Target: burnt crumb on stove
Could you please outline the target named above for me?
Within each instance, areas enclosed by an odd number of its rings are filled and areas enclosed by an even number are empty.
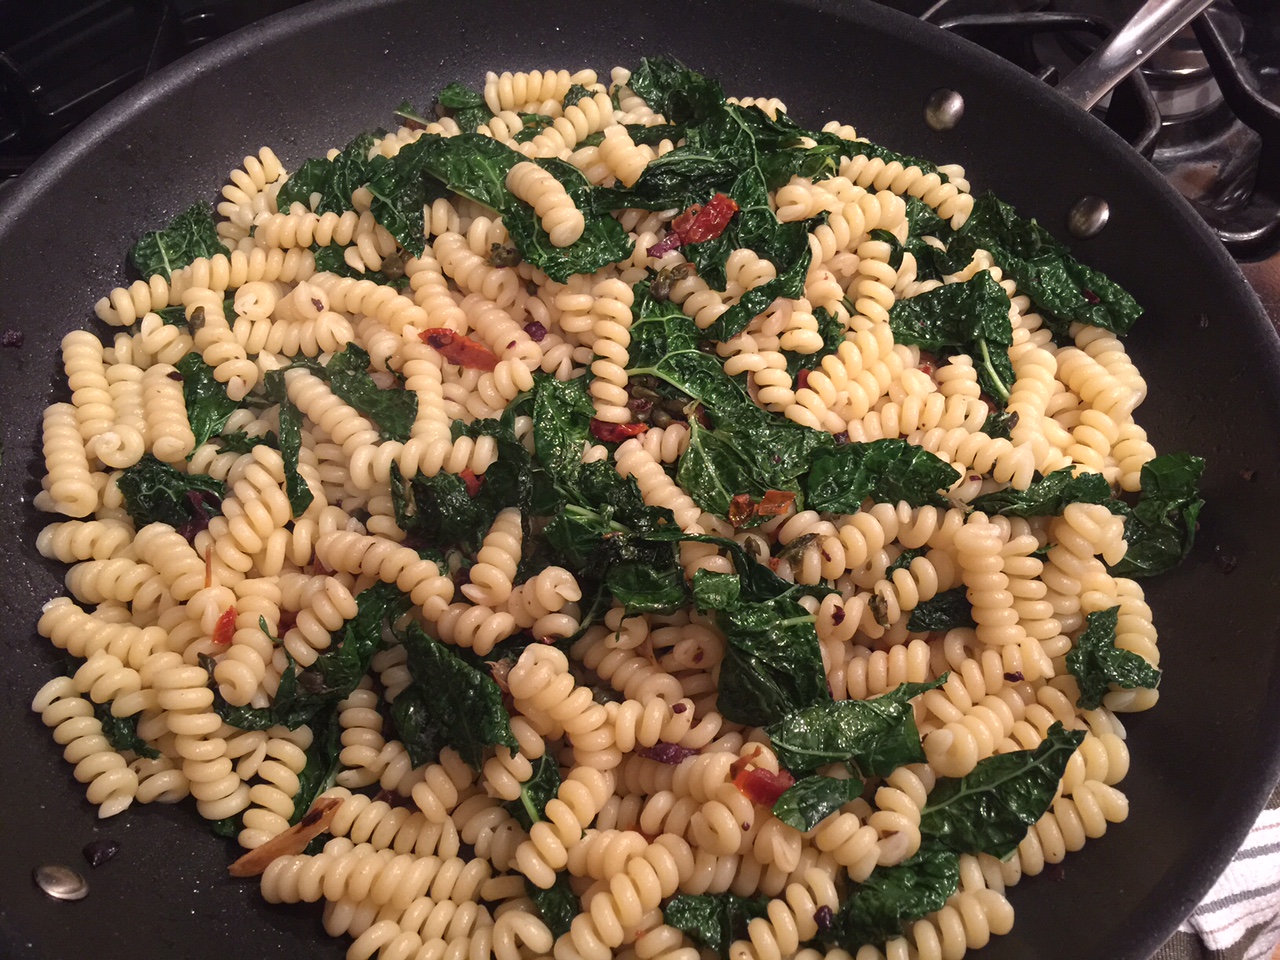
[[[21,348],[24,343],[25,335],[22,331],[14,329],[6,329],[0,336],[0,347],[11,348]]]
[[[1240,475],[1243,480],[1250,483],[1255,481],[1257,477],[1257,471],[1252,468],[1246,468],[1240,471]]]
[[[97,839],[85,845],[82,851],[85,858],[91,867],[96,868],[104,864],[115,857],[121,848],[118,842],[110,839]]]
[[[1239,562],[1236,556],[1226,551],[1221,545],[1216,545],[1213,551],[1213,561],[1215,566],[1224,574],[1231,574],[1237,567]]]
[[[1207,329],[1210,323],[1208,314],[1202,312],[1199,317],[1199,327],[1202,329]]]

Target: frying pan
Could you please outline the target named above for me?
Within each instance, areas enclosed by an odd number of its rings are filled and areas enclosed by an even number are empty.
[[[852,0],[706,0],[602,5],[586,0],[470,4],[414,0],[363,0],[309,6],[275,17],[165,69],[82,126],[0,199],[0,326],[25,333],[24,347],[0,351],[4,457],[0,472],[1,605],[7,650],[0,676],[4,786],[0,796],[0,951],[14,958],[133,960],[342,954],[343,946],[322,936],[318,908],[270,908],[261,902],[255,884],[230,880],[225,869],[231,851],[186,808],[140,808],[100,823],[39,720],[26,709],[33,693],[57,668],[50,647],[33,629],[42,603],[60,591],[62,569],[39,558],[33,544],[43,519],[29,507],[42,471],[38,423],[43,406],[64,396],[57,349],[62,334],[91,322],[93,300],[125,277],[124,253],[139,233],[164,222],[195,198],[210,199],[244,153],[270,143],[289,167],[370,127],[392,122],[390,110],[405,96],[420,104],[451,79],[477,83],[485,70],[635,64],[641,55],[668,52],[721,79],[730,94],[781,96],[807,126],[841,117],[872,138],[906,152],[966,165],[977,191],[992,189],[1059,235],[1070,205],[1087,193],[1110,200],[1111,223],[1077,252],[1129,288],[1148,309],[1129,346],[1151,387],[1140,417],[1161,451],[1192,450],[1208,459],[1198,546],[1180,571],[1147,583],[1162,635],[1164,677],[1158,708],[1128,720],[1134,767],[1123,786],[1132,802],[1131,819],[1011,895],[1019,916],[1012,933],[977,954],[983,960],[1139,960],[1150,955],[1204,894],[1239,844],[1280,772],[1280,697],[1274,545],[1280,541],[1280,354],[1275,333],[1232,262],[1188,207],[1117,138],[1039,83],[964,42],[878,6]],[[81,868],[92,883],[88,899],[70,904],[48,899],[32,885],[32,868],[52,861]],[[940,86],[962,92],[968,109],[956,129],[938,133],[923,123],[922,104]],[[119,841],[117,859],[90,872],[79,852],[94,837]]]

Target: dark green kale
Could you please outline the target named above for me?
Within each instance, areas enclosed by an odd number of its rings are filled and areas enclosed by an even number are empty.
[[[294,809],[289,821],[292,825],[298,823],[309,809],[317,797],[335,784],[338,773],[342,768],[339,758],[342,749],[341,736],[342,730],[336,705],[331,705],[317,712],[309,722],[312,729],[313,739],[306,752],[306,764],[298,777],[300,786],[294,798]]]
[[[332,159],[314,158],[306,160],[282,186],[277,195],[278,209],[286,212],[295,201],[320,214],[329,213],[342,214],[351,209],[351,198],[355,190],[367,183],[386,162],[386,158],[376,153],[371,159],[368,154],[374,142],[373,134],[361,133]],[[311,208],[311,196],[320,194],[316,206]]]
[[[972,605],[967,596],[967,590],[963,585],[937,594],[929,600],[922,601],[912,610],[908,623],[908,630],[912,632],[942,632],[958,628],[972,628],[976,626],[972,613]]]
[[[594,415],[594,408],[585,377],[560,381],[548,376],[539,376],[536,383],[533,411],[535,452],[539,463],[555,483],[568,487],[575,485],[583,467],[582,452],[590,437],[590,422]]]
[[[893,866],[877,867],[866,880],[856,886],[840,907],[828,936],[842,949],[855,954],[862,945],[877,945],[902,934],[903,924],[925,916],[943,907],[947,899],[959,886],[959,855],[937,843],[926,839],[913,857]]]
[[[205,202],[197,202],[176,217],[163,230],[145,232],[130,251],[129,259],[145,278],[160,274],[168,282],[173,273],[197,259],[210,257],[227,252],[217,234],[211,208]]]
[[[916,296],[896,301],[889,312],[890,327],[897,343],[916,345],[944,356],[961,353],[970,355],[984,391],[997,403],[1003,405],[1016,378],[1007,352],[1013,341],[1008,296],[988,271],[981,271],[968,281],[946,284]]]
[[[531,206],[517,199],[505,185],[508,171],[526,158],[511,148],[482,134],[467,133],[454,137],[424,136],[403,148],[368,185],[375,198],[372,208],[375,217],[410,252],[420,256],[424,246],[422,206],[447,189],[500,213],[522,258],[561,283],[574,273],[588,274],[630,255],[632,242],[619,222],[608,214],[588,216],[582,237],[567,247],[554,247]],[[539,164],[564,185],[579,210],[593,209],[589,198],[594,189],[572,165],[556,160],[537,160]]]
[[[380,271],[364,270],[357,270],[347,263],[344,253],[351,247],[334,244],[324,246],[312,245],[316,273],[325,272],[347,278],[367,280],[402,291],[409,285],[409,279],[403,272],[403,254],[389,256],[383,260],[383,267]]]
[[[412,683],[398,695],[392,705],[392,712],[400,739],[405,745],[415,766],[436,761],[442,748],[451,747],[475,770],[481,769],[485,747],[503,745],[514,751],[519,747],[510,727],[510,717],[503,703],[501,689],[489,675],[456,655],[443,644],[427,635],[416,623],[410,623],[404,641]]]
[[[809,509],[828,512],[855,513],[866,499],[887,503],[906,502],[914,507],[929,505],[946,506],[948,501],[938,492],[950,487],[961,476],[948,462],[920,447],[899,439],[883,439],[866,443],[851,443],[819,451],[813,459],[811,469],[805,482],[805,506]]]
[[[655,111],[677,126],[699,123],[724,105],[724,93],[717,81],[692,70],[673,57],[660,56],[652,58],[642,58],[640,66],[631,74],[627,85]]]
[[[1087,614],[1086,628],[1076,640],[1074,647],[1065,657],[1068,671],[1076,677],[1080,691],[1077,706],[1085,711],[1100,707],[1104,696],[1113,686],[1127,689],[1143,688],[1154,689],[1159,685],[1161,672],[1136,653],[1116,647],[1116,635],[1119,606]]]
[[[1011,432],[1017,424],[1019,419],[1019,413],[1000,410],[992,410],[984,421],[981,431],[994,439],[1012,439]]]
[[[858,798],[863,790],[864,784],[858,778],[838,779],[816,775],[803,778],[786,790],[773,806],[773,813],[780,820],[798,830],[805,832],[812,830],[817,824],[846,803]]]
[[[986,853],[1001,859],[1013,852],[1026,835],[1027,828],[1040,819],[1052,802],[1068,761],[1085,736],[1085,731],[1067,731],[1061,723],[1053,723],[1044,741],[1035,749],[995,755],[980,761],[972,772],[963,778],[939,778],[922,813],[920,827],[922,835],[933,838],[957,853]]]
[[[401,387],[385,389],[376,384],[369,372],[370,358],[367,352],[355,344],[348,344],[343,350],[333,354],[322,370],[333,391],[338,397],[374,422],[379,428],[383,440],[408,441],[418,408],[417,394]]]
[[[184,402],[197,448],[219,433],[232,413],[238,408],[238,404],[227,396],[226,387],[215,378],[213,368],[204,362],[200,354],[194,351],[185,355],[175,367],[183,379]]]
[[[693,597],[701,611],[714,611],[716,624],[726,636],[726,649],[719,676],[718,711],[728,719],[753,726],[763,726],[809,706],[831,701],[813,617],[793,598],[782,596],[760,601],[744,600],[740,577],[735,574],[722,574],[699,570],[693,578]]]
[[[1189,553],[1194,543],[1198,517],[1204,501],[1199,497],[1198,486],[1205,464],[1201,458],[1183,453],[1161,455],[1145,464],[1140,473],[1141,491],[1133,508],[1120,501],[1112,501],[1109,505],[1112,512],[1125,517],[1124,537],[1128,545],[1124,558],[1110,570],[1113,575],[1127,577],[1147,577],[1173,570]]]
[[[823,349],[811,354],[801,354],[785,350],[781,351],[787,360],[787,371],[794,380],[800,370],[816,370],[824,357],[834,353],[845,340],[846,327],[841,319],[824,308],[819,307],[814,309],[813,313],[824,342]]]
[[[102,733],[107,739],[112,749],[118,752],[131,752],[140,757],[151,759],[159,759],[161,755],[159,751],[149,745],[137,733],[138,715],[120,717],[113,714],[111,701],[93,704],[94,713],[101,725]]]
[[[579,902],[570,885],[569,874],[564,871],[557,873],[553,886],[547,889],[539,888],[529,880],[525,880],[525,892],[533,902],[552,935],[558,938],[569,932],[573,918],[580,913]]]
[[[795,775],[806,775],[830,763],[851,763],[863,777],[884,776],[905,763],[923,762],[924,755],[910,702],[912,698],[945,682],[946,674],[936,680],[923,684],[905,683],[875,699],[819,702],[787,714],[765,728],[779,762]]]
[[[520,798],[504,804],[526,831],[531,829],[534,823],[544,820],[545,809],[548,802],[557,796],[561,783],[561,777],[557,763],[550,753],[545,753],[536,763],[533,775],[521,785]]]
[[[666,923],[684,932],[696,942],[727,958],[732,942],[746,938],[747,925],[750,920],[766,916],[769,897],[746,898],[730,893],[700,895],[678,894],[670,899],[663,909],[663,918]]]
[[[268,402],[278,404],[279,442],[285,477],[286,491],[294,518],[300,518],[315,498],[313,492],[298,471],[302,432],[302,413],[288,397],[283,369],[268,372],[263,381],[265,397]],[[317,372],[322,369],[318,363],[310,363],[307,368]]]
[[[1076,260],[1067,249],[1034,220],[1026,220],[1018,216],[1011,206],[988,194],[977,199],[972,212],[948,248],[951,269],[959,269],[968,263],[976,249],[986,249],[1009,277],[1015,280],[1020,291],[1030,297],[1051,328],[1058,333],[1065,333],[1070,323],[1083,323],[1125,335],[1143,311],[1127,292],[1100,272]]]
[[[210,439],[217,444],[222,452],[243,454],[252,452],[253,448],[260,445],[265,445],[276,449],[280,449],[280,442],[277,434],[268,431],[263,437],[251,436],[245,431],[236,431],[229,434],[221,434]]]
[[[971,504],[974,509],[985,513],[1020,517],[1053,516],[1061,515],[1066,506],[1072,503],[1107,503],[1111,498],[1111,489],[1105,478],[1099,473],[1083,472],[1076,476],[1073,467],[1064,467],[1034,481],[1025,491],[1011,488],[977,497]]]
[[[441,89],[436,98],[437,106],[445,109],[453,118],[464,133],[474,133],[477,127],[488,122],[493,116],[486,103],[482,93],[470,89],[460,82],[456,81]]]
[[[138,463],[123,470],[117,481],[127,511],[136,528],[155,522],[168,524],[191,539],[208,524],[208,519],[221,513],[221,501],[226,493],[225,484],[209,475],[182,473],[147,453]]]
[[[214,690],[214,708],[224,721],[244,730],[265,730],[278,724],[294,730],[350,695],[368,671],[373,657],[382,644],[384,627],[403,614],[410,606],[409,600],[392,584],[378,583],[356,596],[357,612],[337,633],[337,643],[319,656],[312,665],[299,672],[290,657],[271,706],[264,708],[229,705],[218,691],[212,676],[213,660],[202,655],[202,662],[210,672],[210,685]]]

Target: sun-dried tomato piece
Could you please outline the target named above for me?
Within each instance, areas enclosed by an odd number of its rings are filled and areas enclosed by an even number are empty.
[[[602,442],[611,443],[620,443],[625,440],[643,433],[648,429],[648,425],[639,422],[623,423],[611,423],[592,418],[590,422],[590,432],[594,437]]]
[[[432,328],[421,332],[420,338],[449,361],[465,368],[492,371],[497,367],[498,358],[486,345],[447,328]]]
[[[783,793],[796,783],[794,777],[784,769],[775,774],[765,769],[754,768],[740,772],[734,777],[733,784],[752,802],[763,806],[772,807]]]
[[[741,527],[755,516],[755,507],[749,494],[734,495],[731,500],[728,512],[728,518],[733,527]]]
[[[233,606],[227,609],[219,618],[216,623],[212,639],[215,644],[221,646],[226,646],[230,644],[236,631],[237,609]]]
[[[794,505],[796,494],[790,491],[769,490],[755,507],[754,511],[757,516],[778,516],[784,514]]]
[[[678,230],[686,243],[700,243],[716,238],[722,233],[739,208],[736,202],[726,194],[716,193],[711,200],[701,208],[686,226],[678,227],[673,222],[673,228]]]
[[[478,477],[471,469],[465,469],[459,475],[466,487],[469,496],[474,498],[478,494],[484,483],[484,477]]]

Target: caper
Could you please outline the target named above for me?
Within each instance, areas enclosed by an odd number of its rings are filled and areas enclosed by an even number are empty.
[[[668,411],[661,407],[656,407],[651,410],[649,417],[649,421],[653,426],[664,428],[671,425],[676,420]]]

